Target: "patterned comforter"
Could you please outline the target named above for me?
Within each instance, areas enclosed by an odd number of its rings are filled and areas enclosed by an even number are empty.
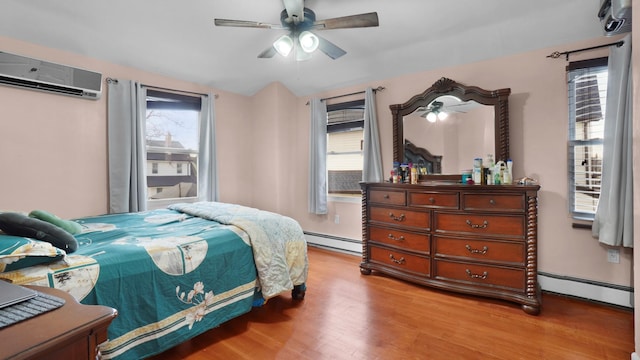
[[[288,290],[292,290],[294,285],[300,285],[305,283],[308,270],[307,261],[306,244],[303,232],[298,223],[291,218],[270,212],[233,204],[214,202],[172,204],[169,208],[188,214],[215,221],[223,224],[234,225],[242,229],[249,235],[255,260],[262,294],[266,300]]]
[[[77,219],[85,230],[76,236],[80,246],[77,251],[54,263],[1,273],[0,277],[18,284],[47,286],[67,291],[83,304],[97,304],[109,306],[118,310],[118,315],[108,330],[109,341],[100,347],[104,359],[141,359],[165,350],[249,311],[259,295],[267,299],[305,283],[308,269],[305,239],[299,225],[289,218],[251,208],[221,203],[175,204],[172,208],[136,213],[104,215]]]

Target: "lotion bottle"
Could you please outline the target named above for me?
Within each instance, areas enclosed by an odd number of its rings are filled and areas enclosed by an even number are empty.
[[[506,163],[506,170],[504,174],[504,183],[507,184],[512,184],[513,180],[512,167],[513,163],[511,159],[508,159]]]

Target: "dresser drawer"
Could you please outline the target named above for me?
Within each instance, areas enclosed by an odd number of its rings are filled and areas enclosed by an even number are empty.
[[[479,240],[434,236],[434,256],[447,257],[453,257],[494,262],[499,262],[508,263],[512,265],[524,266],[525,260],[525,246],[524,242],[514,241],[501,241]]]
[[[463,210],[476,210],[489,211],[512,212],[524,212],[525,208],[525,196],[521,194],[474,194],[464,193],[462,197]]]
[[[420,252],[429,255],[430,247],[429,235],[425,234],[421,234],[381,227],[373,226],[369,226],[369,240],[372,242],[376,242],[402,248],[402,249],[407,250]]]
[[[370,246],[370,258],[371,262],[383,264],[405,272],[410,272],[426,276],[429,276],[430,270],[430,262],[428,258],[426,258],[410,254],[400,251],[392,250],[375,246]]]
[[[406,205],[406,192],[402,190],[394,190],[378,189],[376,190],[370,190],[369,195],[369,201],[372,203],[386,204],[393,205],[399,205],[403,206]]]
[[[373,206],[369,208],[369,216],[371,221],[382,222],[402,226],[406,226],[417,227],[425,230],[429,230],[430,221],[429,217],[430,213],[428,212],[412,211],[405,208],[400,209],[396,208],[389,208]]]
[[[436,279],[465,283],[470,283],[490,287],[499,287],[512,290],[524,291],[525,279],[525,273],[524,269],[503,267],[451,261],[436,259],[435,262],[434,274]]]
[[[524,216],[496,215],[457,214],[455,213],[440,213],[436,212],[434,219],[435,232],[451,232],[469,234],[479,234],[500,237],[513,237],[524,238],[525,228],[525,221]]]
[[[458,209],[459,203],[459,196],[457,192],[453,193],[429,192],[418,192],[410,191],[408,194],[408,206],[421,206],[433,208],[439,208]]]

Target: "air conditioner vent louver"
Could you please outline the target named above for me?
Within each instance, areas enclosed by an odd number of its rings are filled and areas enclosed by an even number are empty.
[[[8,53],[0,52],[0,84],[16,87],[29,89],[96,100],[100,98],[102,90],[102,75],[98,73],[63,65],[51,63]]]
[[[632,15],[631,6],[632,0],[601,0],[601,5],[597,15],[603,26],[604,35],[610,36],[624,33],[631,32],[632,28]]]

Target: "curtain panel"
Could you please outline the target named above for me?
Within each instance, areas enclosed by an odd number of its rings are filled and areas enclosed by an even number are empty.
[[[632,110],[633,104],[631,70],[631,35],[627,35],[622,46],[612,48],[609,59],[608,78],[603,150],[601,192],[592,228],[592,233],[601,243],[612,246],[633,247],[633,184],[632,153]]]
[[[328,191],[326,158],[327,150],[327,113],[326,104],[320,99],[314,98],[310,100],[310,109],[311,113],[309,145],[309,173],[308,196],[308,212],[321,215],[328,213],[327,204]]]
[[[198,197],[200,201],[219,201],[219,189],[217,175],[216,143],[215,138],[215,120],[214,101],[215,97],[211,94],[201,96],[201,102],[202,106],[200,114],[199,137],[198,185]]]
[[[369,87],[365,91],[364,127],[363,156],[363,165],[362,180],[366,182],[383,182],[383,172],[381,150],[380,141],[377,118],[376,106],[373,88]]]
[[[108,140],[108,169],[109,191],[109,213],[133,212],[146,210],[146,154],[144,133],[146,114],[146,90],[139,83],[128,80],[117,80],[109,79],[108,83],[107,104]]]

